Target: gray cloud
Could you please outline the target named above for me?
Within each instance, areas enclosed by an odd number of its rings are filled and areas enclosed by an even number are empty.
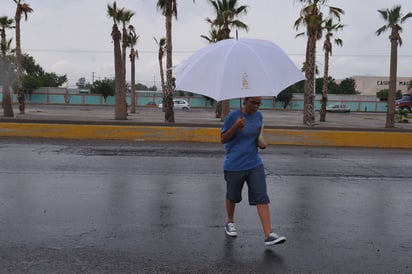
[[[90,0],[32,0],[27,2],[34,9],[34,13],[30,14],[27,22],[22,22],[22,48],[33,57],[45,70],[67,75],[72,86],[81,77],[86,77],[90,82],[93,75],[95,79],[114,76],[112,45],[110,36],[112,21],[107,17],[106,6],[112,1]],[[334,53],[330,61],[330,73],[332,77],[339,79],[357,75],[369,75],[384,76],[389,74],[389,63],[390,45],[387,32],[377,38],[375,31],[385,23],[379,16],[377,9],[392,8],[394,4],[401,4],[403,14],[412,10],[412,2],[405,0],[395,2],[386,0],[363,1],[347,0],[329,1],[329,5],[341,7],[346,13],[342,18],[342,23],[346,25],[345,29],[336,35],[343,39],[343,47],[334,46]],[[292,25],[299,15],[300,5],[294,1],[275,0],[244,0],[239,3],[249,5],[250,9],[247,15],[241,18],[250,28],[249,33],[239,32],[240,37],[268,39],[276,43],[287,52],[300,68],[303,61],[306,43],[306,37],[295,38],[297,32]],[[165,35],[165,25],[164,18],[156,8],[156,0],[124,0],[117,2],[118,6],[133,10],[136,14],[131,21],[140,36],[137,46],[141,58],[137,62],[136,75],[137,81],[150,85],[154,83],[159,86],[158,82],[160,78],[157,60],[157,47],[152,36],[159,38]],[[178,20],[173,21],[174,64],[178,64],[194,52],[208,44],[199,36],[208,34],[209,27],[204,18],[214,16],[212,7],[205,1],[198,0],[195,4],[190,0],[178,0]],[[398,76],[412,76],[412,19],[410,19],[404,24],[403,46],[399,48]],[[0,15],[14,16],[15,4],[12,0],[0,2]],[[323,60],[322,43],[318,42],[317,63],[323,72]],[[14,37],[13,33],[9,32],[8,37]]]

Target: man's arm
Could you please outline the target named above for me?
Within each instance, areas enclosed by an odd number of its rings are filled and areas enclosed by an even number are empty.
[[[244,127],[246,119],[243,116],[242,118],[238,118],[234,124],[226,131],[221,133],[221,143],[223,144],[231,140],[237,130],[237,129],[241,129]]]

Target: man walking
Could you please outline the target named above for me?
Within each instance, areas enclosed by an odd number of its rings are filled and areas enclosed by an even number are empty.
[[[267,194],[267,189],[264,168],[262,160],[258,152],[258,148],[264,149],[268,146],[264,140],[262,132],[263,122],[263,116],[258,110],[261,103],[261,97],[246,97],[244,103],[244,107],[240,110],[232,110],[228,115],[225,120],[221,130],[221,141],[225,146],[226,153],[223,166],[224,168],[224,177],[227,185],[226,200],[227,222],[225,226],[226,234],[233,237],[237,236],[236,226],[234,220],[235,207],[242,199],[242,191],[245,181],[248,187],[248,197],[250,205],[256,205],[263,229],[265,238],[264,243],[267,246],[284,243],[287,239],[272,232],[269,206],[270,200]]]

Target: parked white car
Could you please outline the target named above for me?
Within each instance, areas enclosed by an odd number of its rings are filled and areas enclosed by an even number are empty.
[[[173,99],[174,107],[174,109],[184,110],[186,111],[190,110],[190,106],[189,104],[186,100],[180,99]],[[161,109],[163,108],[163,104],[161,102],[158,106],[159,109]]]
[[[327,109],[327,112],[345,113],[349,113],[350,112],[350,108],[346,105],[342,103],[338,104],[334,104],[327,106],[326,111]]]

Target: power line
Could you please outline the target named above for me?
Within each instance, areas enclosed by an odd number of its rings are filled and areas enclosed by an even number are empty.
[[[112,54],[114,50],[98,50],[76,49],[24,49],[24,51],[39,52],[45,52],[68,53],[83,53]],[[332,56],[339,57],[389,57],[390,54],[359,54],[341,53],[343,54],[335,54]],[[192,53],[196,52],[196,50],[174,50],[173,53],[183,54]],[[144,53],[157,54],[158,52],[154,50],[139,50],[139,53]],[[398,54],[398,57],[411,58],[412,54]],[[289,53],[289,55],[294,56],[304,56],[304,53]],[[323,55],[321,52],[316,55]]]
[[[48,52],[67,53],[93,53],[112,54],[114,50],[93,50],[75,49],[23,49],[23,51],[38,52]],[[141,53],[146,53],[157,54],[158,52],[154,50],[138,50],[140,54]],[[184,50],[177,50],[172,52],[176,53],[193,53],[196,51]]]

